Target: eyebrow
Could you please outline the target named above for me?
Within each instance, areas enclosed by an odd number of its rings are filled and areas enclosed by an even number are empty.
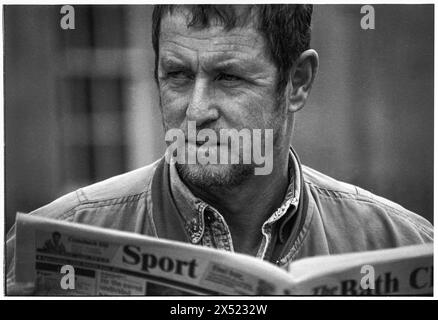
[[[211,69],[217,72],[236,72],[240,74],[251,74],[258,71],[259,69],[257,63],[254,62],[253,59],[244,59],[246,60],[233,58],[232,59],[221,61],[213,65]]]
[[[205,64],[206,70],[212,72],[225,72],[238,73],[242,75],[246,75],[259,72],[260,70],[257,63],[255,59],[238,59],[235,57],[212,56],[207,59]],[[161,57],[160,62],[164,69],[192,69],[193,67],[189,61],[173,56],[165,56]]]
[[[192,68],[191,64],[183,60],[177,58],[165,56],[160,59],[160,64],[164,69],[169,70],[171,70],[192,69]]]
[[[169,68],[174,68],[183,66],[184,64],[181,60],[181,62],[175,59],[169,58],[170,57],[165,57],[161,59],[160,60],[161,64],[166,67]]]

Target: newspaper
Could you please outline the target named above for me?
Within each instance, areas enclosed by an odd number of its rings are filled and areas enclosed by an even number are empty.
[[[185,243],[159,239],[127,232],[49,219],[17,213],[15,271],[17,283],[35,283],[37,295],[200,295],[330,295],[334,294],[349,295],[365,294],[426,295],[433,293],[433,244],[358,253],[308,258],[293,262],[285,269],[251,256],[212,249]]]

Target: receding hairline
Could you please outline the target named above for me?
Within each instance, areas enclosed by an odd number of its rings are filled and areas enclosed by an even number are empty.
[[[201,25],[193,24],[193,11],[192,7],[197,5],[172,5],[170,6],[166,6],[161,18],[161,24],[164,19],[179,14],[185,17],[185,23],[188,28],[202,29],[207,28],[218,26],[218,27],[223,26],[226,30],[230,30],[235,28],[252,27],[256,30],[258,30],[259,15],[256,5],[232,5],[233,10],[235,14],[235,18],[229,26],[227,26],[225,21],[220,19],[217,15],[211,15],[207,21],[207,25]]]

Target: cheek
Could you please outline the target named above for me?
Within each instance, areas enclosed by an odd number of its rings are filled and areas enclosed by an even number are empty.
[[[164,123],[167,128],[175,128],[179,127],[184,120],[187,107],[188,101],[185,94],[181,93],[176,93],[172,91],[165,88],[160,88],[160,100]]]
[[[276,99],[266,92],[265,95],[259,94],[246,94],[230,100],[224,100],[224,107],[227,111],[224,113],[229,115],[230,119],[237,121],[236,127],[252,129],[258,129],[273,128],[273,124],[278,116],[278,108],[276,105]]]
[[[284,106],[282,106],[278,98],[277,92],[276,92],[274,87],[272,87],[268,90],[264,91],[257,101],[257,108],[259,111],[263,124],[263,128],[277,130],[279,125],[285,120],[285,112]]]

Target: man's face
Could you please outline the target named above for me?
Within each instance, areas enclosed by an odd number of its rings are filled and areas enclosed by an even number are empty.
[[[219,134],[219,129],[273,129],[274,147],[281,142],[281,134],[284,130],[286,115],[286,108],[278,103],[279,99],[276,91],[277,69],[271,60],[263,38],[251,25],[226,31],[220,26],[213,26],[204,29],[188,28],[186,16],[181,12],[163,17],[159,42],[158,80],[163,120],[165,130],[177,128],[182,130],[187,138],[188,121],[196,121],[197,131],[206,128],[212,129]],[[177,164],[178,169],[184,180],[201,187],[222,186],[234,186],[239,184],[250,175],[254,174],[254,164],[210,164],[204,165],[199,164]],[[198,150],[203,147],[199,141],[189,141],[186,147]]]
[[[59,243],[60,239],[60,235],[56,234],[54,236],[53,234],[53,238],[52,236],[54,244],[57,245]]]

